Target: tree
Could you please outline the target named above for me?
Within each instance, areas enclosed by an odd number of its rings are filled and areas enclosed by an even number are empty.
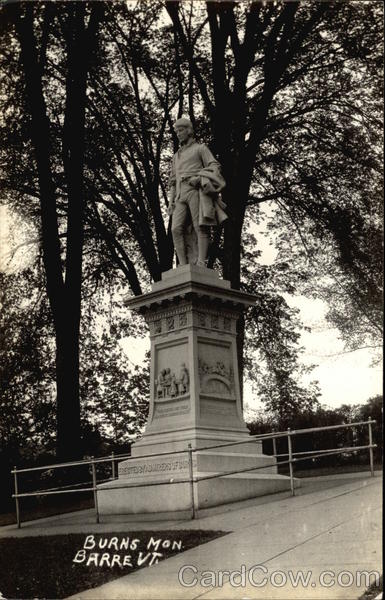
[[[136,295],[172,264],[172,245],[166,215],[170,146],[176,142],[172,129],[173,118],[187,111],[201,139],[207,141],[221,162],[228,184],[225,196],[230,217],[222,243],[218,234],[213,241],[210,264],[220,261],[224,275],[237,288],[247,286],[252,292],[266,280],[268,285],[259,290],[259,310],[254,313],[261,359],[276,370],[269,384],[280,390],[277,402],[283,404],[301,392],[290,372],[298,368],[298,359],[287,356],[295,350],[294,318],[279,294],[300,291],[304,279],[312,285],[314,253],[303,265],[291,264],[284,251],[292,241],[296,251],[322,244],[322,252],[337,264],[336,277],[349,279],[352,297],[360,285],[362,301],[378,306],[378,260],[368,260],[368,239],[379,242],[378,206],[374,201],[368,182],[378,183],[379,68],[381,56],[381,15],[378,6],[365,3],[205,3],[165,2],[154,2],[131,5],[119,3],[107,8],[100,30],[99,69],[90,76],[87,99],[87,139],[85,155],[85,245],[95,258],[95,271],[102,275],[111,270],[122,273]],[[68,214],[66,182],[61,165],[61,139],[65,139],[63,91],[68,73],[63,54],[61,21],[51,19],[51,36],[41,36],[36,42],[46,59],[44,84],[47,98],[59,222],[64,224]],[[30,167],[29,131],[15,108],[8,106],[2,143],[10,142],[12,159],[5,160],[2,186],[8,200],[20,207],[28,194],[29,207],[37,206],[30,199],[40,195],[34,172]],[[260,203],[270,201],[276,205],[275,220],[282,236],[280,262],[268,272],[242,274],[241,264],[250,249],[247,227],[259,218]],[[242,367],[244,323],[239,324],[239,359]],[[14,89],[12,101],[18,98],[17,84],[5,78],[8,89]],[[304,402],[315,400],[315,387],[307,397],[300,395]],[[45,39],[50,41],[51,52],[45,52]],[[265,386],[266,399],[273,388]],[[15,49],[14,39],[8,47]]]
[[[66,91],[62,156],[67,192],[67,219],[65,261],[65,275],[63,275],[62,251],[60,243],[55,182],[52,174],[50,125],[43,89],[43,77],[49,34],[50,23],[54,15],[52,6],[47,3],[43,14],[36,15],[36,9],[32,3],[7,6],[13,19],[20,46],[25,88],[25,101],[30,120],[30,135],[36,163],[39,190],[42,244],[48,296],[53,317],[56,337],[57,434],[57,454],[60,459],[78,458],[80,450],[79,362],[78,345],[81,305],[81,275],[82,271],[84,194],[83,184],[86,84],[90,61],[96,40],[97,29],[104,5],[95,4],[92,9],[86,26],[86,6],[82,3],[67,3],[63,33],[66,41],[67,61]],[[42,19],[42,40],[39,53],[35,28],[35,18]]]
[[[28,268],[22,273],[0,274],[0,358],[0,392],[2,417],[0,427],[0,436],[2,452],[14,455],[22,440],[21,451],[28,455],[39,448],[45,447],[48,451],[54,444],[54,437],[55,408],[53,400],[54,394],[54,366],[52,358],[52,338],[53,334],[49,311],[45,297],[37,283],[39,275],[34,269]],[[19,450],[16,454],[20,459]],[[24,294],[28,290],[28,297]]]
[[[223,248],[216,237],[209,262],[220,259],[224,275],[236,287],[240,287],[242,254],[246,246],[245,229],[251,220],[256,220],[261,202],[275,202],[276,210],[272,227],[280,228],[280,287],[315,295],[319,292],[320,275],[330,274],[323,288],[324,297],[331,303],[330,317],[352,339],[352,327],[378,332],[378,313],[381,308],[381,223],[380,205],[372,192],[373,185],[380,187],[379,103],[378,86],[381,55],[380,13],[377,7],[327,3],[304,6],[294,2],[278,4],[206,3],[205,7],[179,2],[165,2],[173,27],[161,26],[161,3],[154,3],[150,8],[129,10],[123,6],[110,13],[110,43],[119,49],[114,57],[126,75],[108,91],[100,80],[95,82],[97,94],[111,109],[108,121],[114,140],[108,140],[102,189],[109,192],[110,199],[98,199],[105,209],[100,219],[106,224],[106,208],[130,228],[154,280],[169,263],[150,259],[143,242],[150,246],[152,257],[167,248],[166,255],[170,259],[170,236],[160,244],[157,206],[161,199],[167,204],[162,177],[156,180],[162,191],[162,198],[153,194],[154,171],[165,174],[165,162],[150,158],[166,151],[165,126],[170,128],[173,105],[176,117],[187,111],[199,134],[209,140],[221,163],[228,183],[225,197],[230,218],[225,228]],[[123,192],[110,183],[122,169],[133,192],[129,200],[133,216],[131,224],[124,213]],[[239,323],[239,360],[242,367],[244,323]],[[128,100],[134,105],[138,116],[127,123]],[[307,253],[310,247],[314,250],[301,265],[295,261],[296,254]],[[341,318],[354,300],[361,312],[350,310],[351,319]],[[119,142],[119,130],[124,126],[124,144],[132,145],[128,153]],[[114,167],[109,147],[121,158]],[[130,23],[130,36],[125,32],[123,17]],[[97,138],[99,147],[105,132],[105,127]],[[167,62],[163,57],[172,55],[175,61]],[[342,298],[338,291],[342,286],[346,291]],[[291,244],[284,253],[285,239]],[[140,197],[134,190],[146,190]],[[332,274],[336,286],[329,285]],[[99,112],[99,122],[106,118]]]
[[[378,132],[379,108],[378,86],[381,57],[379,28],[381,15],[377,5],[327,2],[309,4],[291,3],[206,3],[206,18],[191,6],[170,0],[166,5],[177,35],[179,45],[204,106],[205,115],[209,121],[214,147],[220,158],[228,183],[225,199],[230,216],[224,232],[224,274],[236,288],[240,286],[240,256],[245,215],[249,207],[270,199],[276,201],[278,213],[288,215],[301,235],[303,220],[310,225],[312,237],[333,244],[333,254],[345,272],[357,279],[371,277],[372,305],[378,298],[378,265],[368,264],[369,257],[360,246],[361,239],[374,241],[376,257],[381,250],[378,220],[370,224],[373,234],[367,237],[366,214],[373,206],[367,194],[368,183],[381,168]],[[203,35],[208,22],[209,34]],[[376,267],[373,281],[372,266]],[[357,211],[357,200],[361,205]]]
[[[300,334],[303,327],[300,321],[298,309],[290,308],[283,295],[286,290],[279,268],[268,268],[259,264],[257,260],[260,254],[255,237],[247,233],[245,246],[250,250],[242,249],[242,272],[243,290],[256,295],[256,304],[248,312],[246,316],[245,356],[244,367],[247,378],[251,381],[260,401],[264,403],[266,410],[278,420],[280,428],[286,428],[293,423],[301,412],[314,411],[319,404],[320,391],[316,381],[305,385],[300,380],[312,371],[313,366],[305,366],[300,362],[303,349],[299,345]]]
[[[376,462],[381,463],[383,446],[382,429],[382,396],[378,396],[368,399],[366,403],[361,405],[344,404],[334,408],[319,404],[304,410],[300,408],[295,414],[291,414],[290,429],[303,429],[345,424],[376,419],[376,424],[372,425],[373,441],[377,446],[374,450],[374,455]],[[294,437],[294,451],[299,452],[349,448],[367,446],[369,442],[368,429],[367,425],[357,427],[336,429],[305,433]],[[368,465],[368,450],[358,450],[351,452],[343,452],[318,458],[309,458],[309,460],[301,460],[297,467],[302,470],[315,467],[343,465],[349,464],[362,465]],[[287,429],[287,422],[281,419],[280,413],[263,411],[252,415],[247,424],[252,434],[259,434],[274,430],[281,431]],[[277,453],[287,453],[287,448],[286,438],[276,438]],[[266,444],[266,451],[272,454],[272,445],[270,439]]]
[[[36,460],[44,454],[46,463],[52,461],[56,443],[55,376],[55,334],[47,297],[44,287],[44,269],[40,256],[29,266],[14,272],[0,273],[0,400],[2,417],[0,425],[0,448],[9,472],[13,465]],[[87,302],[88,310],[83,312],[80,335],[80,367],[79,378],[81,405],[81,452],[89,454],[94,450],[89,434],[91,430],[98,435],[105,445],[118,448],[131,442],[141,432],[148,409],[149,378],[147,365],[132,367],[119,343],[122,334],[132,334],[140,328],[135,322],[125,323],[123,319],[116,321],[121,302],[115,298],[112,312],[103,287],[95,292],[93,279],[87,279],[82,292],[86,297],[92,290],[92,295]],[[90,275],[87,257],[84,270],[85,275]]]

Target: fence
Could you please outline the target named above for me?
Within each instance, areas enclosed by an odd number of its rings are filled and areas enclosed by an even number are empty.
[[[194,452],[241,445],[253,441],[258,442],[271,439],[273,446],[273,457],[278,458],[287,458],[287,460],[279,461],[279,466],[288,465],[289,469],[291,495],[295,496],[294,466],[305,460],[344,453],[355,452],[369,450],[369,463],[371,476],[374,476],[374,467],[373,448],[378,447],[373,442],[372,425],[377,421],[369,419],[370,420],[353,423],[295,430],[290,430],[254,435],[245,440],[225,443],[199,448],[192,448],[190,444],[186,450],[158,453],[158,457],[186,452],[188,454],[189,474],[187,479],[170,480],[159,482],[144,482],[109,486],[104,486],[103,490],[154,486],[186,483],[190,483],[191,518],[195,519],[196,509],[194,494],[194,483],[245,472],[253,472],[271,467],[271,465],[255,466],[244,469],[211,474],[199,477],[194,477],[193,460]],[[19,469],[15,466],[11,472],[14,476],[14,485],[15,493],[11,496],[15,498],[17,527],[21,528],[20,503],[20,498],[39,496],[46,496],[60,494],[93,492],[96,523],[100,522],[97,493],[97,485],[103,483],[116,480],[116,461],[125,460],[138,460],[127,454],[116,454],[112,453],[109,457],[95,458],[37,467]],[[71,486],[62,486],[33,492],[19,493],[19,481],[18,476],[23,473],[81,466],[90,465],[92,477],[92,487],[86,482],[87,487],[79,488],[84,483]],[[298,452],[293,451],[293,437],[303,434],[347,428],[362,427],[368,425],[368,444],[364,445]],[[97,481],[96,464],[111,463],[111,478]],[[278,438],[287,438],[288,453],[277,453],[276,442]],[[143,458],[154,457],[149,454],[137,458]]]

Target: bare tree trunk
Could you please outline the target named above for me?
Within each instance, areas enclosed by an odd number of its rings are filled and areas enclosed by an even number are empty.
[[[56,337],[57,436],[57,457],[61,460],[77,458],[81,455],[80,432],[79,365],[79,332],[81,312],[81,301],[84,195],[83,184],[86,83],[90,57],[96,36],[98,23],[104,3],[96,3],[92,10],[87,29],[85,29],[85,5],[81,3],[68,3],[67,14],[67,46],[68,58],[66,108],[63,136],[63,163],[67,181],[68,201],[66,258],[64,281],[58,227],[55,188],[51,164],[50,126],[43,93],[42,72],[42,62],[38,55],[37,42],[34,32],[34,16],[35,6],[31,3],[13,6],[13,17],[21,49],[21,57],[24,71],[27,107],[31,118],[31,139],[35,153],[40,193],[43,257],[45,268],[47,292],[53,317]]]
[[[79,332],[77,328],[73,326],[69,329],[70,324],[64,317],[62,326],[56,335],[56,374],[57,396],[57,458],[60,460],[69,460],[81,457],[80,428],[80,406],[79,383]]]

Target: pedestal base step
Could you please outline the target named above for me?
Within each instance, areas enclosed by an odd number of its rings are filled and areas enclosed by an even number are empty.
[[[160,456],[131,458],[120,462],[118,467],[119,479],[129,479],[132,483],[146,481],[159,481],[189,477],[189,455],[185,452],[162,457]],[[222,473],[235,472],[255,468],[262,474],[277,474],[276,460],[274,457],[255,452],[255,454],[235,452],[219,452],[215,450],[193,452],[193,472],[215,472]]]
[[[146,486],[144,481],[143,487],[130,487],[134,482],[127,479],[121,479],[98,486],[97,496],[100,514],[128,514],[159,513],[159,519],[163,513],[191,510],[192,503],[191,494],[191,486],[189,482],[178,483],[178,477],[175,477],[174,483],[170,483],[170,478],[160,485]],[[276,474],[242,473],[203,480],[194,483],[194,502],[196,510],[225,504],[251,498],[285,491],[290,489],[290,481],[288,477]],[[194,475],[198,478],[213,475],[212,472],[199,472]],[[295,486],[299,487],[300,481],[295,479]]]

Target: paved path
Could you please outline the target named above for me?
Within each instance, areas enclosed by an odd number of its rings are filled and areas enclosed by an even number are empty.
[[[207,516],[192,522],[183,522],[183,528],[213,529],[231,531],[228,535],[177,555],[149,568],[143,569],[104,585],[71,597],[80,600],[189,600],[200,598],[207,600],[292,599],[314,599],[343,600],[356,599],[369,587],[364,574],[360,576],[356,572],[381,571],[381,538],[382,478],[364,476],[353,479],[339,478],[338,486],[322,477],[306,483],[307,492],[295,497],[276,498],[262,504],[247,506],[231,512]],[[292,585],[289,578],[297,576],[301,569],[304,578],[309,577],[308,585]],[[183,586],[178,579],[178,572],[187,565],[191,566],[183,571],[184,582],[191,585]],[[220,571],[238,572],[237,576],[224,573],[221,582]],[[170,524],[168,528],[182,528],[179,522]],[[319,584],[323,572],[326,587]],[[202,580],[202,572],[206,572],[206,577]]]
[[[103,523],[95,524],[94,512],[90,510],[24,523],[20,531],[13,525],[0,528],[0,537],[47,535],[72,532],[91,533],[118,531],[128,533],[140,530],[205,529],[228,531],[227,535],[94,589],[72,596],[72,600],[189,600],[199,598],[205,600],[302,599],[352,600],[358,598],[368,586],[364,573],[359,581],[356,572],[381,571],[381,537],[382,479],[379,472],[374,479],[365,473],[302,479],[303,486],[293,499],[287,492],[234,504],[230,507],[206,510],[204,515],[193,521],[134,521],[128,517],[103,518]],[[289,578],[299,576],[300,569],[304,578],[310,577],[307,585],[291,583]],[[178,574],[185,565],[192,565],[183,572],[184,583],[194,585],[183,586],[178,579]],[[327,587],[320,585],[320,575],[325,571],[324,581]],[[223,571],[239,572],[232,575]]]

